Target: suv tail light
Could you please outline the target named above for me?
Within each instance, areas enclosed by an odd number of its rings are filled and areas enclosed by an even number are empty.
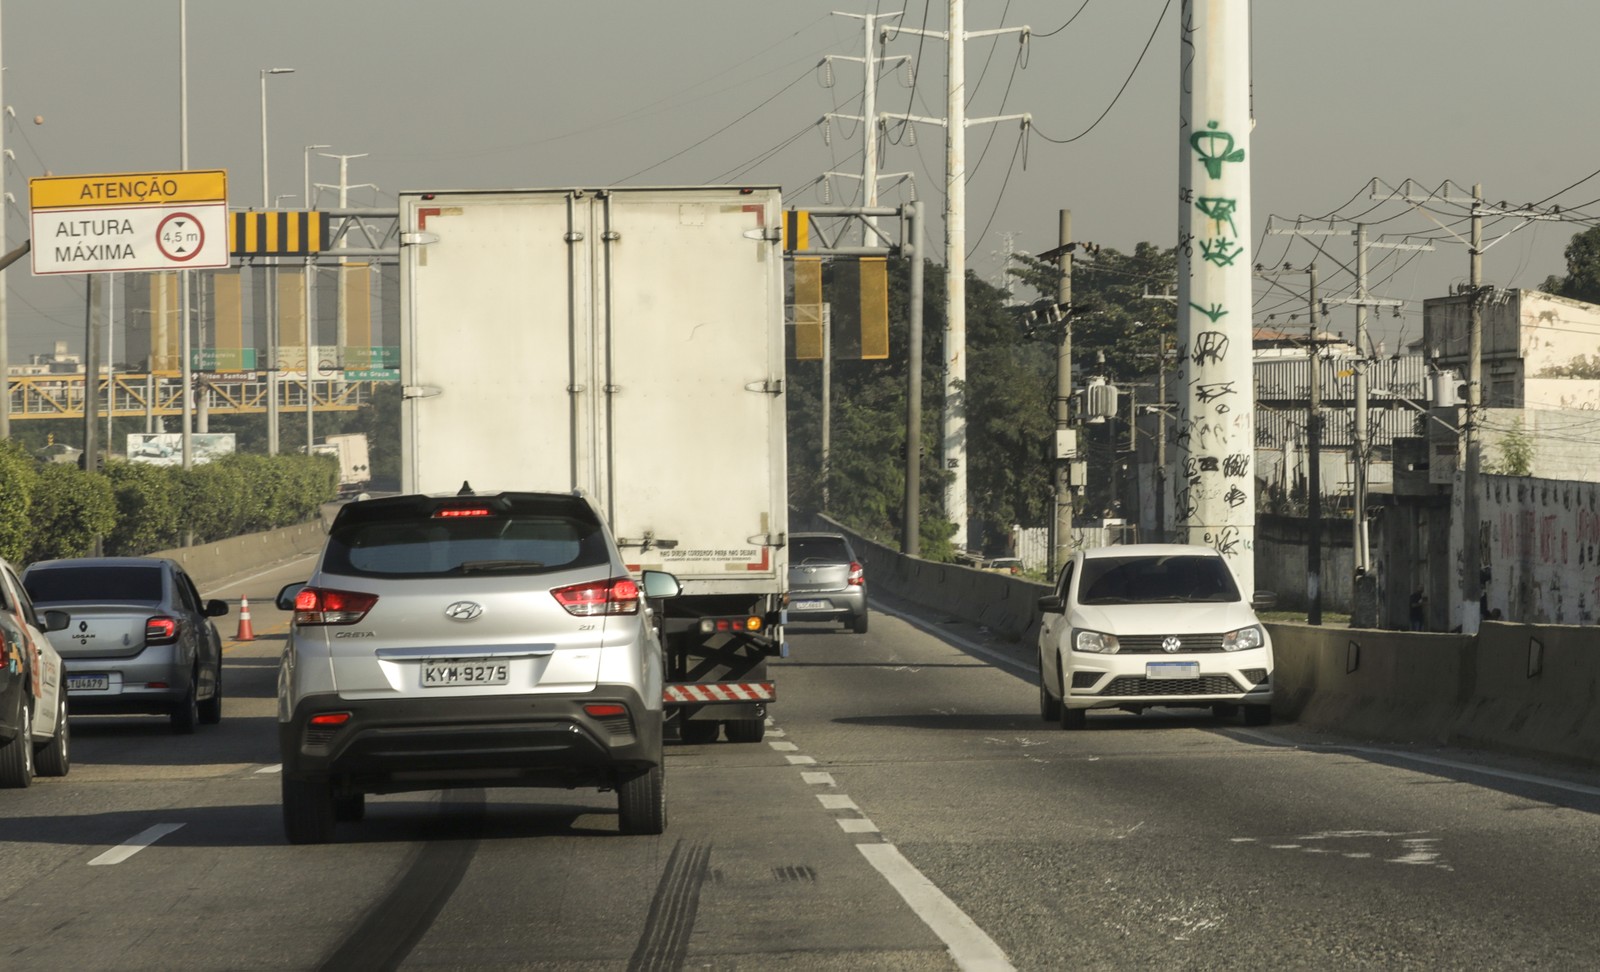
[[[378,596],[373,594],[307,587],[301,590],[295,598],[293,622],[298,625],[346,625],[359,623],[377,602]]]
[[[640,593],[637,583],[627,576],[551,590],[552,595],[570,614],[581,617],[607,615],[628,615],[637,613]]]
[[[847,584],[851,586],[860,586],[864,585],[864,570],[861,564],[857,562],[851,562],[847,579]]]
[[[165,644],[173,642],[177,639],[178,629],[178,623],[176,619],[165,616],[156,616],[147,619],[144,636],[146,644],[150,645]]]

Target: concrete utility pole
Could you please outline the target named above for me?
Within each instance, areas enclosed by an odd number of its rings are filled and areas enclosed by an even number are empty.
[[[1480,571],[1483,565],[1479,537],[1479,479],[1481,452],[1478,430],[1482,404],[1482,307],[1484,295],[1482,291],[1482,218],[1483,197],[1481,184],[1474,184],[1469,248],[1471,300],[1468,340],[1468,396],[1464,428],[1463,525],[1461,575],[1462,603],[1462,634],[1477,634],[1481,619],[1480,600],[1482,595]]]
[[[843,55],[826,55],[824,61],[841,60],[861,63],[863,67],[863,111],[860,116],[830,112],[824,117],[853,119],[862,122],[863,140],[863,168],[860,177],[865,206],[872,209],[878,206],[878,183],[880,179],[877,136],[879,118],[876,111],[876,91],[879,65],[886,63],[904,63],[910,60],[909,56],[899,55],[879,58],[874,55],[875,43],[880,33],[878,22],[899,17],[904,11],[871,15],[833,11],[834,15],[863,20],[863,55],[859,57]],[[862,222],[861,242],[863,246],[879,245],[884,241],[876,238],[876,216],[866,216]],[[845,178],[858,178],[853,174],[830,171],[827,175]],[[898,172],[895,177],[904,178],[907,174]]]
[[[191,278],[188,270],[179,270],[178,275],[178,306],[180,326],[180,370],[182,411],[181,424],[181,467],[186,470],[192,468],[193,452],[192,438],[194,411],[192,348],[189,307]],[[188,125],[187,34],[186,0],[180,0],[179,7],[180,56],[179,61],[179,111],[180,171],[187,171],[189,166]],[[189,545],[193,531],[186,531],[185,545]],[[153,416],[147,419],[147,427],[153,426]]]
[[[1194,233],[1180,240],[1179,287],[1189,275],[1188,299],[1177,307],[1185,394],[1177,443],[1186,479],[1179,492],[1179,526],[1187,542],[1212,547],[1225,557],[1246,596],[1254,590],[1255,483],[1254,464],[1255,444],[1251,258],[1249,10],[1246,0],[1185,1],[1181,18],[1182,49],[1189,55],[1181,84],[1191,99],[1187,130],[1181,126],[1183,161],[1178,182],[1190,181],[1180,201]]]
[[[909,557],[920,558],[920,484],[922,441],[922,381],[925,254],[921,204],[913,202],[905,204],[909,242],[904,248],[911,261],[909,286],[910,292],[907,376],[907,397],[905,499],[902,550]]]
[[[306,455],[312,455],[315,443],[315,379],[318,366],[314,355],[316,262],[314,255],[308,254],[304,262],[304,274],[302,291],[304,300],[306,406]],[[312,197],[309,158],[312,151],[332,146],[326,144],[314,144],[303,147],[303,197],[308,213],[315,212],[317,208]]]
[[[4,275],[0,275],[0,439],[8,439],[10,435],[10,388],[9,335],[6,299],[7,288]],[[3,88],[0,88],[0,202],[4,202],[5,188],[5,173],[4,124],[6,113],[4,107]],[[4,218],[0,218],[0,254],[6,251]],[[0,80],[3,80],[4,71],[0,68]]]
[[[1058,254],[1059,273],[1057,303],[1061,313],[1061,335],[1056,362],[1056,425],[1058,441],[1071,430],[1072,357],[1072,320],[1071,315],[1072,293],[1071,211],[1064,209],[1059,211]],[[1071,463],[1075,455],[1075,448],[1067,455],[1059,445],[1056,449],[1054,542],[1049,574],[1053,578],[1072,555],[1073,514],[1070,475]]]
[[[1322,624],[1320,579],[1322,556],[1321,472],[1320,464],[1322,417],[1319,340],[1319,307],[1317,295],[1317,271],[1314,264],[1307,269],[1309,280],[1308,405],[1307,426],[1307,498],[1310,533],[1307,552],[1307,573],[1308,625]]]
[[[967,32],[964,23],[964,0],[949,0],[948,30],[943,32],[901,27],[900,32],[940,38],[947,41],[947,116],[943,119],[885,112],[885,116],[946,126],[946,301],[944,434],[942,452],[944,470],[953,476],[946,493],[945,515],[956,524],[955,543],[961,551],[970,547],[967,506],[967,437],[964,387],[966,380],[966,339],[965,130],[968,125],[1019,119],[1025,128],[1032,118],[1028,113],[967,119],[965,97],[964,41],[975,38],[1017,32],[1025,43],[1030,30],[1028,26]]]

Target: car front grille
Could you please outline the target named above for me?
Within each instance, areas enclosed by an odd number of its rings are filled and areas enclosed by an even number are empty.
[[[1255,668],[1249,669],[1241,670],[1240,674],[1247,680],[1254,685],[1259,685],[1268,681],[1268,673],[1266,669]]]
[[[1097,681],[1103,676],[1098,672],[1092,672],[1083,671],[1079,672],[1074,672],[1072,676],[1072,689],[1083,689],[1092,688]]]
[[[1098,695],[1116,697],[1140,697],[1147,696],[1164,697],[1238,694],[1241,690],[1232,678],[1224,675],[1215,675],[1189,679],[1152,679],[1134,676],[1124,676],[1113,679]]]
[[[1118,635],[1119,654],[1131,654],[1168,653],[1162,643],[1169,637],[1176,639],[1180,643],[1174,652],[1187,654],[1218,652],[1222,651],[1222,637],[1221,633],[1201,634],[1186,633],[1171,635],[1156,634],[1152,635]]]

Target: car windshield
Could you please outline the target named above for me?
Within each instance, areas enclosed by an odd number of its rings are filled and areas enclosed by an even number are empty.
[[[1188,602],[1235,602],[1240,600],[1238,589],[1226,564],[1220,557],[1199,555],[1111,557],[1085,559],[1079,584],[1078,603],[1086,605],[1101,605]]]
[[[852,560],[846,541],[841,537],[793,537],[790,555],[791,564],[848,564]]]
[[[335,529],[329,538],[324,566],[333,573],[375,576],[457,576],[474,573],[539,573],[607,563],[609,559],[602,529],[596,521],[562,513],[525,511],[473,517],[443,518],[410,516],[356,520]]]
[[[163,596],[161,567],[153,565],[127,565],[123,566],[86,565],[67,567],[30,570],[24,579],[24,587],[35,604],[87,603],[161,603]]]

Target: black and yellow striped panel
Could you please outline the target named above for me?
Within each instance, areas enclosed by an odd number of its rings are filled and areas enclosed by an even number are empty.
[[[783,249],[788,252],[809,250],[809,212],[801,210],[789,210],[784,212],[784,238]]]
[[[326,212],[290,211],[238,212],[230,214],[229,233],[229,248],[231,256],[304,256],[323,251],[330,243],[330,217]]]

